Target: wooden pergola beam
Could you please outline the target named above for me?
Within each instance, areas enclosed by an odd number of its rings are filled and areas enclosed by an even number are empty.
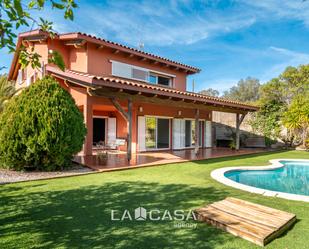
[[[131,161],[132,157],[132,104],[133,106],[131,98],[128,98],[128,111],[126,112],[119,103],[116,99],[111,97],[112,98],[109,98],[112,103],[117,110],[127,122],[127,160],[130,161]]]
[[[128,118],[128,113],[126,112],[115,98],[111,97],[112,98],[109,98],[111,102],[119,113],[120,113],[125,120],[128,121],[129,117]]]
[[[173,100],[181,100],[182,98],[176,93],[172,93],[168,92],[164,93],[159,92],[159,90],[155,90],[144,88],[143,89],[141,96],[136,96],[142,98],[136,100],[148,103],[146,95],[149,94],[158,94],[158,96],[163,95],[170,99],[169,103],[165,102],[159,103],[162,101],[167,101],[167,100],[156,98],[155,104],[169,104],[180,107],[194,109],[199,108],[200,110],[205,109],[213,111],[219,111],[231,113],[238,113],[245,114],[249,112],[258,110],[258,108],[247,106],[249,107],[236,106],[238,105],[234,103],[230,103],[224,107],[220,104],[215,102],[215,100],[198,100],[191,96],[186,96],[185,100],[186,99],[194,101],[197,101],[198,105],[191,103],[178,103]],[[113,88],[118,89],[123,89],[123,91],[127,91],[137,92],[141,91],[134,86],[121,84],[114,84],[111,88],[111,84],[103,81],[99,79],[92,79],[91,82],[85,81],[78,79],[73,79],[70,77],[60,75],[54,72],[50,68],[47,70],[57,77],[66,79],[70,82],[74,83],[79,82],[77,83],[86,87],[91,86],[91,88],[95,88],[94,90],[96,93],[92,95],[102,96],[106,96]],[[121,95],[126,93],[121,93],[116,95],[118,99],[119,98],[123,98],[127,99],[130,93],[125,96]],[[113,92],[109,97],[116,97]],[[179,106],[179,104],[187,104],[187,106]],[[132,98],[133,102],[135,100]],[[150,104],[152,100],[151,99]]]
[[[133,99],[132,100],[132,101],[148,103],[152,104],[156,104],[170,106],[182,108],[195,109],[197,109],[209,111],[218,111],[234,113],[236,112],[228,108],[221,108],[220,106],[208,105],[200,103],[192,103],[182,102],[181,99],[177,99],[175,102],[175,98],[170,96],[166,96],[166,99],[160,98],[159,95],[156,97],[143,96],[144,93],[133,95],[123,92],[112,92],[108,90],[100,89],[94,89],[96,90],[91,90],[93,96],[99,96],[109,98],[115,98],[123,100],[127,100],[129,98]],[[248,113],[246,111],[242,110],[238,110],[236,111],[242,114]]]
[[[23,40],[24,41],[35,42],[39,42],[46,41],[48,37],[48,36],[44,34],[42,35],[37,35],[28,37],[24,37]]]
[[[81,48],[86,44],[86,40],[82,39],[75,39],[77,40],[73,39],[75,40],[69,40],[64,42],[65,45],[68,46],[74,46],[76,48]]]

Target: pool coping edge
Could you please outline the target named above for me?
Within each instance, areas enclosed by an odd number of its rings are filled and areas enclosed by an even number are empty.
[[[280,162],[282,161],[306,162],[309,163],[309,159],[273,159],[268,161],[272,164],[271,165],[265,166],[244,166],[226,167],[213,170],[210,174],[212,178],[221,183],[228,186],[239,189],[249,192],[259,194],[266,196],[277,197],[292,200],[300,201],[309,202],[309,196],[294,194],[276,191],[273,191],[265,189],[254,187],[240,183],[238,183],[224,176],[224,174],[230,171],[237,170],[270,170],[280,168],[285,166]]]

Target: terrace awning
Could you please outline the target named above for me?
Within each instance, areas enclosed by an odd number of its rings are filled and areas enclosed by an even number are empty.
[[[150,84],[140,81],[130,80],[118,77],[108,76],[99,76],[70,70],[62,71],[54,66],[46,66],[46,71],[50,74],[58,78],[60,78],[71,84],[87,88],[90,95],[106,97],[108,98],[113,97],[120,99],[127,99],[156,104],[160,104],[185,108],[205,110],[228,112],[232,113],[245,114],[249,112],[254,112],[258,110],[258,107],[230,100],[184,91],[180,91],[172,88]]]

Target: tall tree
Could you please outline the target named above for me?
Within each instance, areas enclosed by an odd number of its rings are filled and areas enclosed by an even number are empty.
[[[301,115],[301,113],[307,113],[302,109],[301,111],[301,106],[306,107],[307,105],[300,99],[306,99],[309,95],[309,64],[307,65],[301,65],[298,67],[287,67],[283,73],[260,87],[260,93],[259,91],[260,99],[257,101],[260,107],[260,111],[256,113],[254,118],[251,123],[255,129],[263,134],[268,138],[273,139],[281,138],[280,132],[284,124],[294,135],[300,129],[306,125],[301,122],[307,114]],[[304,134],[302,139],[304,144],[306,132]]]
[[[219,91],[212,88],[207,88],[209,89],[202,90],[198,93],[210,96],[218,97],[220,93],[219,92]]]
[[[259,98],[259,89],[261,85],[258,79],[250,77],[245,78],[247,79],[242,79],[238,82],[236,86],[234,86],[227,91],[224,92],[223,97],[226,98],[243,102],[254,102],[258,100]]]
[[[58,0],[60,1],[52,0],[47,1],[45,0],[31,0],[26,2],[19,0],[0,0],[0,49],[8,48],[10,52],[15,52],[15,41],[14,41],[17,36],[18,30],[25,27],[31,27],[35,25],[39,27],[42,30],[53,34],[52,22],[49,21],[41,17],[35,18],[33,14],[41,11],[45,8],[59,9],[64,11],[64,18],[67,19],[73,20],[74,16],[73,13],[73,9],[77,7],[77,5],[74,0]],[[20,54],[20,62],[24,68],[29,64],[34,68],[40,66],[39,59],[40,56],[36,53],[32,51],[26,50],[23,46],[19,52]],[[59,58],[56,58],[56,64],[59,60]]]
[[[280,136],[280,133],[282,129],[281,120],[283,113],[286,109],[285,105],[279,101],[273,100],[264,103],[260,105],[260,110],[257,112],[252,114],[251,118],[249,122],[255,132],[262,134],[265,138],[265,142],[268,147],[275,142]]]

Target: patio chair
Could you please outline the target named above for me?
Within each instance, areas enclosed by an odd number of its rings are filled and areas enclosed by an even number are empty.
[[[119,146],[125,145],[126,141],[125,139],[115,139],[117,140],[112,140],[106,143],[105,148],[107,149],[114,150],[118,150]]]

